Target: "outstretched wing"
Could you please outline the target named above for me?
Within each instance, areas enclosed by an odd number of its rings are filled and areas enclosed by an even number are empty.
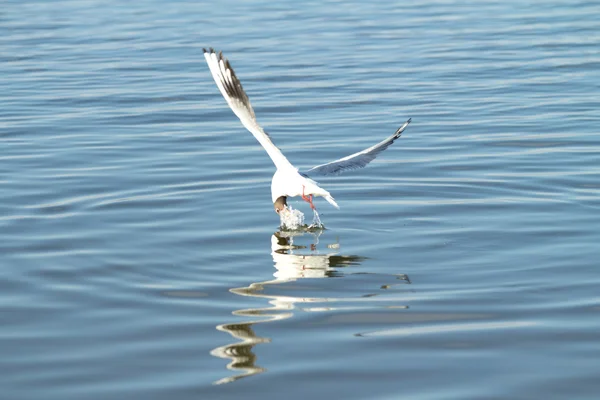
[[[277,168],[283,168],[294,167],[292,165],[277,147],[273,143],[270,137],[261,127],[256,120],[255,114],[249,99],[236,75],[227,59],[223,57],[222,52],[217,53],[214,49],[210,48],[209,50],[203,49],[205,58],[209,67],[211,73],[221,93],[234,113],[265,149],[271,158]]]
[[[400,137],[402,133],[411,121],[410,117],[394,134],[381,142],[364,150],[334,161],[314,167],[305,172],[310,176],[319,175],[336,175],[351,170],[362,168],[372,161],[381,152],[388,148],[396,139]]]

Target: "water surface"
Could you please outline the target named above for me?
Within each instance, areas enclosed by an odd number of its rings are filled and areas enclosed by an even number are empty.
[[[149,2],[6,2],[0,15],[0,224],[1,384],[3,396],[16,399],[221,398],[257,397],[379,399],[596,398],[600,388],[598,376],[600,196],[600,96],[599,6],[593,2],[430,2],[412,6],[382,2],[226,2],[215,5],[183,1]],[[412,116],[404,136],[366,169],[318,181],[338,199],[339,211],[317,200],[326,231],[293,235],[280,231],[270,199],[271,161],[226,105],[209,74],[201,47],[221,48],[230,59],[252,100],[258,119],[293,163],[304,169],[376,144]],[[297,199],[291,204],[311,218],[309,206]]]

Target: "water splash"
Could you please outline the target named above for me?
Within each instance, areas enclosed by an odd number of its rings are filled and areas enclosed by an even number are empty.
[[[299,229],[304,226],[304,214],[300,211],[292,208],[289,204],[288,207],[283,210],[279,213],[280,219],[280,225],[282,229],[293,230]]]
[[[304,223],[305,217],[303,213],[299,210],[295,209],[289,204],[288,207],[279,213],[280,219],[280,226],[282,230],[299,230],[303,229],[307,230],[324,229],[324,226],[317,211],[313,210],[314,214],[312,223],[308,225]]]
[[[316,209],[313,209],[314,215],[312,224],[307,228],[324,228],[324,226],[320,219],[319,215]]]

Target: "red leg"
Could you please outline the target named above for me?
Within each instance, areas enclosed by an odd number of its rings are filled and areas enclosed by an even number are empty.
[[[309,202],[311,209],[316,210],[316,209],[313,203],[313,196],[311,193]]]
[[[311,209],[316,210],[316,209],[313,203],[313,195],[311,194],[310,196],[306,196],[304,193],[305,188],[303,184],[303,186],[302,199],[310,204]]]
[[[305,187],[303,184],[303,191],[301,196],[304,201],[309,202],[310,202],[309,196],[308,198],[304,193]]]

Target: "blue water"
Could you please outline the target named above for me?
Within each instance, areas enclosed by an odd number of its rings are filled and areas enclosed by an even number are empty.
[[[137,2],[53,1],[3,2],[0,19],[0,389],[5,399],[231,399],[244,397],[275,399],[337,398],[352,399],[594,399],[600,394],[599,365],[600,120],[600,6],[594,2],[429,2],[412,5],[390,2],[162,2],[150,0]],[[350,154],[387,137],[410,116],[413,121],[401,138],[366,169],[319,181],[341,204],[339,212],[320,199],[316,203],[327,231],[294,235],[280,231],[270,198],[271,160],[228,108],[208,72],[201,47],[223,49],[243,83],[261,123],[292,162],[303,169]],[[290,203],[311,218],[309,207],[298,198]]]

